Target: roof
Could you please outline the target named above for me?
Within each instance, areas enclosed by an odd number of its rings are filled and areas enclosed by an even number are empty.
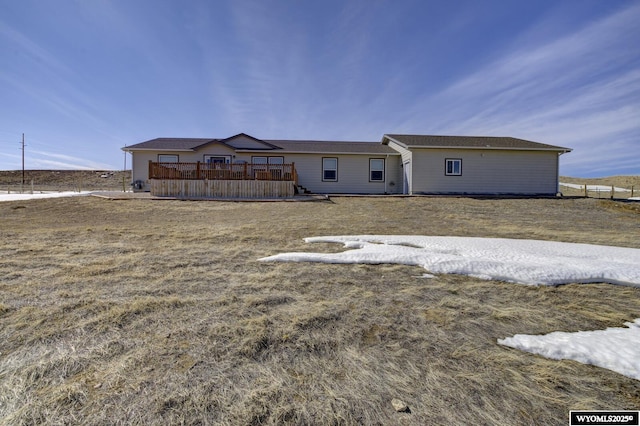
[[[378,142],[336,141],[326,141],[298,140],[294,141],[288,140],[267,140],[267,142],[277,146],[284,152],[291,153],[304,153],[351,154],[349,153],[358,154],[366,153],[369,154],[393,154],[397,156],[398,152],[389,147]]]
[[[132,145],[126,146],[122,149],[126,151],[137,150],[146,150],[191,151],[200,146],[215,141],[219,141],[219,139],[202,138],[158,138]]]
[[[551,145],[510,137],[476,136],[403,135],[397,134],[387,134],[383,136],[382,142],[330,141],[302,140],[260,140],[244,134],[240,134],[232,137],[223,139],[207,138],[158,138],[122,148],[126,151],[148,150],[159,151],[194,151],[207,144],[214,142],[224,145],[239,152],[277,151],[285,153],[357,154],[398,155],[397,151],[387,145],[392,140],[405,148],[436,148],[534,150],[565,152],[571,152],[570,148]],[[256,141],[264,143],[265,148],[235,148],[229,144],[236,136],[246,136]]]
[[[294,153],[359,154],[363,154],[398,155],[398,152],[389,147],[378,142],[332,141],[292,140],[263,140],[255,139],[265,143],[272,148],[261,149],[247,148],[231,148],[239,152],[251,152],[276,150],[283,153]],[[124,147],[123,150],[128,151],[146,150],[163,151],[195,151],[200,147],[212,142],[216,142],[225,145],[230,138],[221,139],[193,138],[157,138],[140,143]]]
[[[515,138],[509,137],[477,136],[449,136],[427,135],[410,135],[386,134],[383,138],[382,144],[387,143],[392,140],[407,148],[440,148],[503,149],[534,150],[541,150],[567,152],[571,152],[570,148],[551,145]]]

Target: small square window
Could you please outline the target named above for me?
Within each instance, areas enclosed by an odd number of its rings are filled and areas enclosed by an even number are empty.
[[[375,181],[380,182],[384,181],[384,172],[385,164],[384,159],[370,159],[370,174],[369,181]]]
[[[338,158],[323,158],[323,170],[322,181],[337,181],[337,171]]]
[[[462,160],[460,159],[446,159],[445,162],[445,175],[450,176],[458,176],[462,175]]]

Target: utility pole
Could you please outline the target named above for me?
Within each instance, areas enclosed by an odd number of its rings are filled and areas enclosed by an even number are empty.
[[[24,187],[25,181],[25,148],[24,133],[22,133],[22,179],[22,187]]]
[[[126,157],[127,153],[128,152],[124,151],[124,165],[122,177],[123,187],[123,192],[126,192],[125,177],[126,173],[127,161],[126,162],[127,158]],[[125,147],[126,149],[126,144]]]

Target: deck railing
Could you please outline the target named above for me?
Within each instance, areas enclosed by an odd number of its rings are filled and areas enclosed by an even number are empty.
[[[298,179],[294,163],[288,164],[263,164],[251,163],[231,164],[198,162],[192,163],[162,163],[149,161],[149,179],[188,180],[256,180],[279,181],[291,181],[297,184]]]

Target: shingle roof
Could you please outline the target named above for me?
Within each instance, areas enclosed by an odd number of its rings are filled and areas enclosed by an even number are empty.
[[[475,136],[448,136],[426,135],[410,135],[386,134],[383,138],[383,143],[388,142],[388,139],[392,139],[397,142],[406,147],[415,147],[434,148],[438,147],[457,148],[465,148],[522,149],[562,151],[567,152],[572,149],[552,145],[544,144],[526,140],[509,137]]]
[[[334,141],[270,140],[262,140],[268,144],[274,145],[276,150],[283,152],[296,153],[325,153],[329,154],[346,153],[395,154],[399,154],[395,150],[378,142],[356,142]],[[212,142],[224,143],[227,139],[187,138],[157,138],[123,148],[125,150],[161,150],[192,151],[203,145]],[[239,152],[245,151],[249,152],[262,151],[266,149],[257,149],[237,148]]]
[[[298,140],[294,141],[288,140],[267,140],[266,142],[270,143],[279,147],[285,152],[289,152],[293,153],[298,152],[303,153],[307,152],[312,153],[325,153],[329,154],[346,153],[344,154],[353,153],[388,154],[398,154],[398,152],[389,147],[378,142],[370,142],[324,141]]]
[[[219,140],[220,139],[200,138],[158,138],[125,147],[124,150],[180,150],[182,151],[187,150],[192,150],[203,144]]]
[[[309,140],[262,140],[268,144],[273,145],[276,150],[293,153],[317,153],[336,154],[340,153],[369,154],[397,154],[399,153],[387,145],[390,139],[406,147],[423,148],[472,148],[505,149],[544,150],[550,151],[568,152],[572,149],[508,137],[474,136],[403,135],[397,134],[385,134],[381,143],[376,142],[319,141]],[[127,151],[138,150],[193,151],[203,145],[213,142],[224,144],[229,138],[224,139],[206,138],[157,138],[122,148]],[[263,151],[256,149],[242,149],[238,148],[237,151]]]

